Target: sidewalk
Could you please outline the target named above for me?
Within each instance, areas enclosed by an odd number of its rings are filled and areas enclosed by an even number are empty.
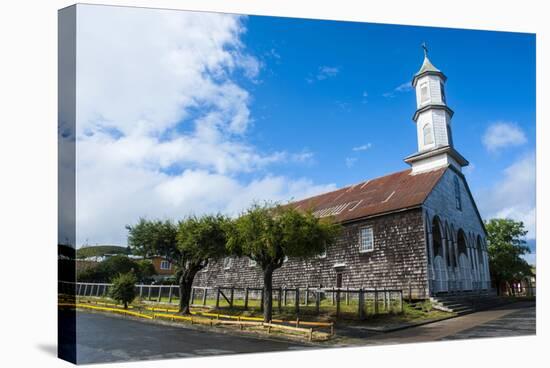
[[[495,309],[482,311],[418,326],[387,333],[373,331],[372,329],[357,327],[341,329],[337,329],[337,334],[341,339],[337,343],[343,346],[354,345],[368,345],[391,344],[421,342],[431,342],[443,339],[457,334],[462,331],[470,329],[488,322],[502,318],[512,313],[520,311],[528,308],[535,308],[535,302],[519,302],[503,306]]]

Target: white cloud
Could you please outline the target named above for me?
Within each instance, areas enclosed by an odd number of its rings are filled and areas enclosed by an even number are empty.
[[[346,167],[351,168],[354,166],[358,159],[355,157],[348,157],[345,159],[345,163]]]
[[[321,66],[318,71],[317,78],[319,80],[323,80],[331,77],[335,77],[339,72],[340,71],[338,67],[325,66]]]
[[[352,148],[352,150],[356,152],[359,151],[365,151],[371,148],[372,148],[372,142],[371,144],[370,142],[363,145],[357,146]]]
[[[308,83],[312,83],[316,81],[321,81],[326,79],[335,77],[339,74],[340,70],[338,67],[328,66],[320,66],[315,76],[314,77],[310,75],[306,80]]]
[[[409,82],[405,82],[398,86],[394,89],[397,92],[404,92],[411,91],[413,88],[411,83]]]
[[[496,152],[503,148],[523,145],[528,141],[522,129],[517,124],[508,122],[497,122],[490,125],[487,129],[482,139],[483,144],[489,152]]]
[[[382,96],[386,98],[391,98],[395,97],[396,93],[404,93],[412,90],[413,88],[410,82],[405,82],[396,87],[391,91],[383,93]]]
[[[255,200],[267,199],[284,201],[334,189],[334,185],[317,185],[308,179],[273,176],[266,171],[270,164],[284,162],[310,162],[314,154],[306,150],[296,153],[283,151],[266,153],[247,142],[246,135],[253,123],[249,108],[251,97],[247,91],[235,82],[237,74],[256,82],[261,70],[261,63],[247,51],[240,38],[246,30],[243,18],[233,15],[85,5],[79,7],[77,65],[77,244],[88,238],[91,243],[126,243],[125,225],[133,223],[141,216],[179,218],[191,213],[220,212],[235,214]],[[242,173],[252,173],[255,179],[242,180]]]
[[[528,230],[527,239],[535,239],[536,235],[536,169],[535,154],[531,153],[515,162],[504,170],[503,176],[492,188],[480,192],[479,199],[480,209],[486,219],[495,218],[510,218],[524,223],[526,230]]]

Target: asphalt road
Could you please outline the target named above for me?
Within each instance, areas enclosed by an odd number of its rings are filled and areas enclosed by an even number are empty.
[[[428,324],[387,333],[376,332],[357,326],[348,329],[348,339],[342,342],[341,346],[355,346],[411,343],[480,338],[489,337],[501,337],[531,335],[536,334],[536,308],[534,302],[520,302],[489,310],[482,311]],[[337,329],[337,333],[341,335],[343,331]]]
[[[461,331],[446,337],[440,340],[449,340],[495,337],[508,337],[530,335],[536,335],[536,314],[535,305],[524,308],[501,317],[481,324],[477,326]]]
[[[77,360],[78,364],[98,363],[124,361],[146,360],[206,356],[228,354],[300,350],[309,348],[296,343],[273,341],[186,328],[163,325],[159,325],[118,317],[114,317],[98,314],[79,312],[77,316]]]

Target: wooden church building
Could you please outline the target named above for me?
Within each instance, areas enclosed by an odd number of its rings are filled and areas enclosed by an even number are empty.
[[[312,209],[318,217],[332,216],[343,225],[343,230],[337,242],[322,255],[307,261],[289,259],[273,275],[273,287],[315,287],[386,288],[412,290],[412,296],[422,299],[439,293],[490,289],[490,279],[485,228],[462,170],[469,163],[454,147],[451,126],[453,112],[447,105],[445,93],[446,76],[431,63],[425,51],[423,64],[411,81],[416,93],[417,107],[413,117],[417,127],[418,152],[403,159],[411,168],[292,203],[297,208]],[[262,287],[262,270],[249,258],[227,258],[211,264],[196,275],[195,286]]]

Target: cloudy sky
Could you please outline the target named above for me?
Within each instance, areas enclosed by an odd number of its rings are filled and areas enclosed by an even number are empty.
[[[465,172],[483,217],[512,217],[526,223],[530,245],[535,249],[535,39],[533,35],[294,19],[82,5],[78,9],[77,38],[77,244],[126,244],[125,225],[135,223],[139,217],[176,218],[208,212],[237,213],[254,200],[267,199],[282,201],[304,197],[407,168],[401,159],[416,151],[416,131],[411,118],[416,105],[409,81],[422,63],[421,41],[429,43],[431,61],[448,75],[447,102],[454,109],[453,130],[455,146],[472,163]]]

